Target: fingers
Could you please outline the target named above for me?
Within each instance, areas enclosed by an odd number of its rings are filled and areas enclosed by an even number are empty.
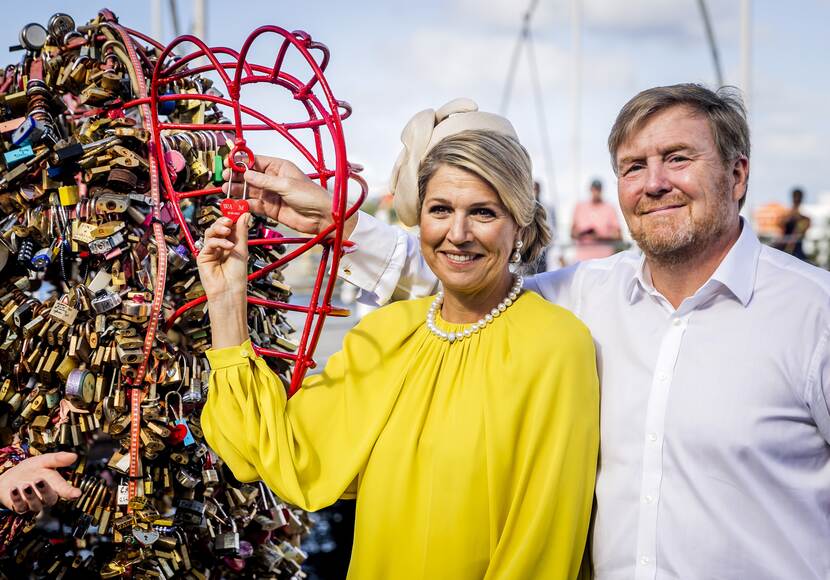
[[[20,491],[18,488],[13,488],[10,493],[10,497],[12,505],[14,511],[21,514],[27,512],[29,508]]]
[[[49,489],[58,497],[68,500],[73,500],[79,498],[81,494],[81,490],[73,486],[65,480],[56,472],[52,471],[44,477],[45,482]],[[38,487],[36,482],[36,488],[45,502],[44,492]]]
[[[233,224],[231,219],[224,217],[217,219],[205,232],[205,243],[212,239],[227,239],[231,234],[233,230],[231,228]]]
[[[287,193],[291,187],[291,180],[287,178],[267,174],[255,171],[246,171],[243,177],[250,187],[257,188],[273,192],[279,194]]]
[[[279,206],[276,207],[276,211],[272,212],[267,211],[271,208],[265,206],[267,205],[265,203],[261,198],[249,198],[249,206],[251,213],[261,215],[266,215],[273,218],[278,220],[279,211],[278,213]]]
[[[44,507],[49,507],[55,504],[58,499],[58,494],[47,481],[40,479],[35,482],[35,488],[37,493],[40,497],[40,499]]]
[[[235,246],[234,241],[229,239],[232,233],[231,227],[232,223],[229,218],[222,217],[216,220],[205,232],[203,246],[199,256],[202,260],[209,259],[222,259],[226,252],[232,250]]]
[[[242,179],[236,175],[231,175],[231,170],[226,168],[223,172],[223,178],[225,182],[223,185],[223,190],[226,194],[229,186],[232,195],[241,194],[243,187],[243,180],[248,183],[249,187],[265,189],[279,193],[290,189],[292,182],[297,180],[279,174],[273,171],[260,171],[252,168],[242,174]]]
[[[43,507],[43,504],[41,500],[34,491],[34,487],[30,484],[23,487],[23,497],[25,501],[28,505],[28,510],[36,513],[42,511]]]
[[[77,454],[69,452],[56,452],[54,453],[48,453],[32,458],[31,461],[41,467],[49,468],[51,469],[71,466],[77,459]]]
[[[234,243],[228,239],[214,238],[206,239],[201,252],[206,254],[206,256],[213,256],[221,254],[224,251],[231,251],[234,247]]]
[[[235,229],[235,236],[238,244],[246,245],[248,240],[248,233],[250,220],[251,216],[249,212],[242,214],[234,225]]]

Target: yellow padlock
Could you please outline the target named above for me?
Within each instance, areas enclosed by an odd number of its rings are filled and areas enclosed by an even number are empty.
[[[62,206],[76,205],[80,200],[79,193],[79,189],[77,185],[66,185],[58,188],[59,199]]]

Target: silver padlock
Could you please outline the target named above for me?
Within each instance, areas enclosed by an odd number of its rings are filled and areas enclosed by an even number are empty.
[[[115,308],[121,304],[122,300],[119,294],[105,290],[100,290],[91,301],[91,304],[96,313],[102,314]]]
[[[218,473],[215,468],[210,467],[202,470],[202,480],[206,487],[210,487],[215,485],[219,483]]]
[[[214,549],[217,554],[221,556],[235,554],[239,552],[239,543],[240,541],[239,534],[236,528],[236,524],[231,520],[232,527],[231,531],[224,532],[217,534],[214,544]]]
[[[106,238],[98,239],[91,242],[88,245],[90,253],[97,255],[108,253],[117,247],[124,243],[125,239],[122,233],[119,231]]]
[[[195,488],[198,483],[199,483],[199,479],[184,469],[181,469],[177,472],[176,477],[177,481],[184,487],[190,489]]]

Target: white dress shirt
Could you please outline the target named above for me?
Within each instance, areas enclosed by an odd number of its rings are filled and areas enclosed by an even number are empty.
[[[653,287],[643,257],[634,250],[534,277],[525,286],[576,313],[591,330],[596,342],[601,389],[601,457],[596,490],[597,508],[591,551],[596,575],[599,580],[830,579],[830,343],[830,274],[762,244],[744,221],[741,236],[710,279],[676,309]],[[341,276],[361,287],[377,303],[428,294],[435,289],[435,278],[420,258],[417,241],[401,231],[362,214],[352,238],[359,250],[344,259]]]

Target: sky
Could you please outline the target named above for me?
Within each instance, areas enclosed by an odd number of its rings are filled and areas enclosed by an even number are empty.
[[[305,31],[332,50],[326,77],[336,97],[350,102],[355,112],[344,124],[349,161],[362,165],[373,196],[384,193],[392,166],[400,150],[400,131],[411,116],[422,109],[435,108],[460,95],[475,99],[482,110],[498,112],[527,0],[333,1],[329,0],[208,2],[207,39],[210,45],[239,47],[251,30],[266,23]],[[616,114],[625,102],[646,87],[684,82],[715,83],[715,75],[697,0],[584,0],[581,37],[582,71],[578,156],[573,153],[573,132],[571,0],[540,0],[531,27],[551,156],[546,155],[526,51],[520,60],[507,113],[532,156],[547,202],[557,201],[560,216],[567,216],[576,200],[587,198],[588,183],[595,177],[605,181],[606,198],[615,203],[616,186],[605,143]],[[769,201],[787,202],[792,186],[803,186],[811,203],[830,190],[830,115],[826,112],[830,93],[830,34],[830,3],[826,0],[752,0],[752,86],[748,95],[752,146],[749,210]],[[726,84],[740,84],[740,0],[708,0]],[[69,10],[79,25],[94,17],[103,2],[40,0],[0,20],[0,37],[15,45],[20,28],[28,22],[46,23],[52,13]],[[109,6],[126,26],[151,33],[150,1],[110,1]],[[256,92],[248,101],[275,119],[285,120],[296,111],[282,99]],[[192,2],[177,2],[182,33],[192,26]],[[269,140],[251,139],[256,153],[287,152]],[[276,44],[261,43],[254,46],[253,57],[272,61]],[[173,38],[168,1],[164,1],[163,42]],[[8,53],[7,63],[19,57]]]

